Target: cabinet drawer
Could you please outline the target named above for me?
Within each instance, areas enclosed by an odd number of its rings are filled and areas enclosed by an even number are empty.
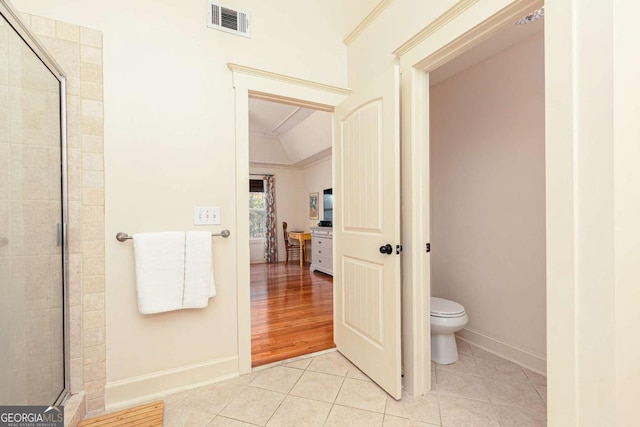
[[[317,265],[325,268],[332,269],[332,265],[333,261],[332,257],[322,256],[318,257],[314,257],[313,262],[313,263]]]
[[[312,254],[314,258],[324,256],[331,258],[333,252],[332,247],[318,247],[316,246],[312,248]]]
[[[313,246],[324,247],[332,247],[333,243],[333,239],[321,238],[313,238],[312,240],[312,244]]]

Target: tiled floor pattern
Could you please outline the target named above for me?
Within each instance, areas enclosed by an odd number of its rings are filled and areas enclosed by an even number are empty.
[[[437,426],[454,427],[507,426],[522,427],[546,425],[546,378],[459,340],[460,359],[456,364],[432,366],[434,391],[425,396],[414,398],[406,395],[399,402],[390,397],[346,359],[335,351],[312,357],[285,362],[227,381],[171,395],[166,397],[164,425],[168,427],[181,426],[290,426],[294,427],[333,426]]]

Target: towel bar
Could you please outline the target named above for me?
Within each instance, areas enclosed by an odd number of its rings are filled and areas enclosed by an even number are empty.
[[[121,242],[123,242],[127,240],[133,239],[133,237],[128,235],[129,234],[122,232],[120,232],[116,234],[116,239]],[[227,238],[231,235],[229,230],[223,230],[219,233],[212,233],[212,237],[220,237]]]

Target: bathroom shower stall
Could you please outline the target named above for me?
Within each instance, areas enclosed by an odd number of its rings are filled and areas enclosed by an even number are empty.
[[[59,405],[65,397],[68,381],[66,283],[67,246],[65,237],[66,227],[65,79],[61,70],[4,1],[0,0],[0,324],[0,405]]]

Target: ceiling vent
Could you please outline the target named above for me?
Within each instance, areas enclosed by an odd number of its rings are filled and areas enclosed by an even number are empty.
[[[209,0],[208,2],[207,25],[208,27],[246,37],[250,37],[250,17],[248,13],[238,10],[231,9]]]

